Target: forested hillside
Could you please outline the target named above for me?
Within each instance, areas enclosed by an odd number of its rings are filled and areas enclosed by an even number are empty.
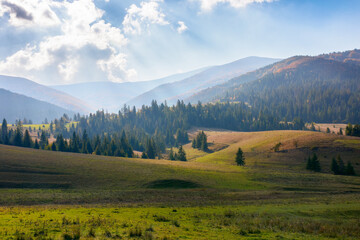
[[[223,101],[243,102],[256,109],[270,109],[276,116],[285,121],[297,117],[301,117],[304,121],[311,122],[346,122],[359,123],[360,119],[360,67],[351,62],[330,60],[320,57],[303,57],[299,56],[290,58],[285,60],[231,80],[223,84],[203,91],[188,100],[195,102],[198,100],[207,101]]]

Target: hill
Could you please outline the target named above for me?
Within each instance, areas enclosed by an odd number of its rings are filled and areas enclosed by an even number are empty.
[[[53,88],[59,90],[76,97],[89,104],[96,110],[100,109],[104,109],[113,112],[118,112],[122,108],[124,103],[130,99],[154,88],[162,84],[170,83],[186,78],[204,70],[207,68],[203,68],[184,73],[178,74],[173,75],[159,79],[149,81],[131,82],[118,83],[110,82],[91,82],[75,84],[53,86]]]
[[[0,119],[6,118],[8,123],[15,123],[15,120],[24,119],[24,118],[32,120],[35,123],[39,123],[43,122],[45,118],[49,119],[53,119],[61,117],[65,113],[71,116],[75,113],[73,112],[46,102],[41,101],[5,90],[0,88],[0,102],[2,103],[0,106]]]
[[[285,238],[296,239],[327,239],[331,238],[354,239],[360,232],[357,224],[359,208],[360,178],[356,176],[344,176],[330,174],[330,160],[340,154],[345,162],[351,161],[356,171],[360,173],[360,138],[306,131],[273,131],[250,133],[207,130],[210,152],[204,152],[192,149],[190,145],[185,146],[189,162],[161,160],[133,159],[38,150],[0,145],[0,193],[1,213],[0,224],[3,230],[0,234],[1,239],[13,236],[24,239],[36,237],[61,239],[95,238],[110,239],[115,238],[132,239],[136,236],[140,236],[164,239],[169,237],[178,238],[185,236],[196,239],[216,239],[220,236],[230,239],[258,238],[267,239]],[[314,153],[318,155],[322,169],[319,174],[305,170],[306,157]],[[244,150],[246,167],[235,166],[234,157],[239,146]],[[281,150],[274,153],[271,149],[276,142],[282,142]]]
[[[199,91],[224,82],[234,77],[278,61],[278,59],[255,57],[247,57],[224,65],[216,66],[209,68],[204,71],[182,80],[171,83],[163,84],[128,101],[127,104],[139,107],[143,105],[150,105],[152,100],[156,100],[159,102],[164,102],[165,100],[170,104],[174,104],[179,99],[184,99]]]
[[[0,88],[16,93],[30,97],[38,100],[47,102],[76,113],[87,113],[91,110],[97,110],[95,109],[91,109],[87,104],[76,98],[70,95],[60,91],[54,89],[50,87],[44,86],[24,78],[15,77],[0,75]]]
[[[213,101],[239,101],[247,103],[250,106],[262,109],[265,113],[269,108],[276,112],[278,116],[284,120],[291,120],[299,117],[306,121],[313,122],[322,122],[326,123],[337,122],[351,122],[358,123],[360,118],[360,107],[359,103],[360,97],[360,67],[347,61],[337,61],[319,57],[296,56],[282,61],[230,80],[227,82],[202,91],[188,98],[189,101],[194,103],[198,101],[206,102]]]

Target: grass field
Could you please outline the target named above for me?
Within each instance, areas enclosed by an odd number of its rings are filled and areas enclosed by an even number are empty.
[[[130,159],[37,150],[0,145],[0,239],[76,239],[77,235],[84,239],[129,238],[152,239],[328,239],[334,238],[355,239],[360,235],[360,176],[337,176],[330,173],[331,158],[340,154],[345,162],[350,160],[356,172],[360,174],[360,138],[305,131],[276,131],[249,133],[207,130],[210,151],[205,153],[191,148],[191,144],[184,146],[189,162],[160,160]],[[318,155],[322,169],[322,173],[316,173],[305,170],[306,158],[314,152]],[[234,159],[238,146],[243,149],[246,159],[246,167],[235,166]],[[278,142],[282,143],[279,153],[270,149]]]

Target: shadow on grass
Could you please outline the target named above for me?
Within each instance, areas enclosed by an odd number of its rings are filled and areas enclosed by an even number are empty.
[[[195,188],[199,188],[203,187],[203,186],[197,183],[190,181],[175,179],[166,179],[162,180],[158,180],[150,182],[144,185],[146,188],[163,189],[184,189]]]

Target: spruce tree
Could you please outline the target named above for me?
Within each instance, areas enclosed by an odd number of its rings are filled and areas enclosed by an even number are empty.
[[[312,160],[313,167],[312,171],[313,170],[316,172],[320,172],[321,170],[321,168],[320,163],[316,154],[314,153]]]
[[[178,160],[183,161],[187,161],[186,156],[186,154],[182,146],[180,146],[178,151],[177,158]]]
[[[51,150],[53,151],[57,151],[57,150],[55,142],[53,142],[51,146]]]
[[[170,149],[169,158],[171,160],[175,160],[174,151],[173,153],[173,148]]]
[[[332,158],[331,171],[336,175],[340,174],[339,173],[339,166],[335,158]]]
[[[34,148],[35,149],[39,149],[40,147],[37,139],[35,139]]]
[[[351,175],[351,176],[355,175],[355,171],[350,161],[348,161],[347,164],[345,173],[347,174],[345,175]]]
[[[238,150],[236,154],[236,158],[235,160],[238,166],[244,166],[245,164],[245,159],[244,154],[241,148],[238,148]]]
[[[142,152],[141,158],[144,159],[148,159],[148,157],[146,153],[144,152]]]
[[[5,118],[4,118],[2,123],[2,127],[1,134],[2,142],[5,144],[9,144],[8,133],[7,122]]]
[[[32,141],[28,130],[26,130],[24,135],[23,146],[28,148],[32,147]]]
[[[339,174],[345,174],[345,165],[340,155],[338,155],[337,158],[337,160],[339,168]]]

